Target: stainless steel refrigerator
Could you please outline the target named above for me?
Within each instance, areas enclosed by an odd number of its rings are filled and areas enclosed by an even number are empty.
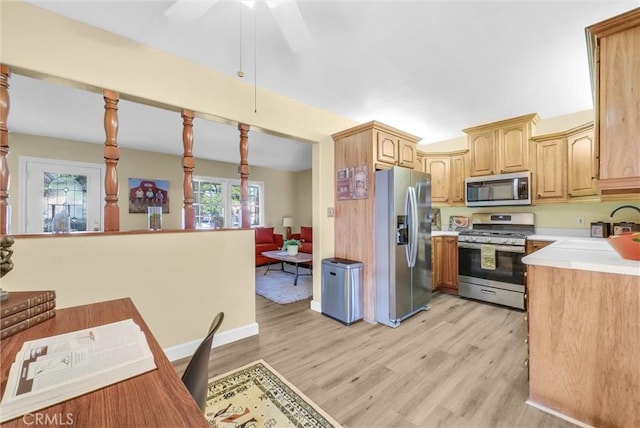
[[[375,241],[376,263],[376,321],[395,328],[399,326],[401,321],[421,310],[426,310],[431,299],[431,180],[428,174],[400,167],[394,167],[388,170],[376,171],[375,176]]]

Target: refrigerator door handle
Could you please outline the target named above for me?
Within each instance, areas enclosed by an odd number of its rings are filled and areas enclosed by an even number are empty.
[[[417,258],[418,242],[418,229],[419,231],[418,223],[418,219],[417,198],[416,191],[414,187],[412,187],[412,245],[412,260],[411,267],[415,267],[416,262]]]
[[[406,246],[405,244],[405,253],[408,267],[411,267],[411,261],[412,249],[411,251],[412,243],[412,232],[410,228],[411,222],[410,215],[411,217],[411,187],[408,187],[405,196],[405,200],[404,213],[406,220],[407,224],[404,226],[407,228],[408,236],[408,241]]]
[[[415,265],[417,249],[417,234],[418,230],[417,225],[417,208],[415,188],[409,187],[407,191],[407,198],[405,202],[405,209],[407,216],[408,236],[409,234],[408,244],[406,248],[408,267],[414,267]]]

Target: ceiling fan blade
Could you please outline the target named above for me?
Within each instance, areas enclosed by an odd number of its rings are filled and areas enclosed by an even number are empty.
[[[220,0],[176,0],[164,13],[165,16],[171,20],[185,23],[195,21],[203,15],[215,5]]]
[[[301,13],[295,0],[279,0],[271,1],[267,0],[266,2],[284,37],[291,49],[295,53],[299,53],[303,52],[310,47],[313,41],[311,34]]]

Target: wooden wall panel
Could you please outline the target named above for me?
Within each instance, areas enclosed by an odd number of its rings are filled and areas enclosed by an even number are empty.
[[[364,297],[363,316],[366,321],[375,322],[375,248],[373,244],[374,234],[374,190],[375,172],[373,162],[374,139],[372,128],[355,134],[336,139],[335,152],[335,170],[354,167],[366,164],[369,170],[368,179],[368,199],[336,200],[335,223],[335,257],[343,258],[363,262],[363,293]]]

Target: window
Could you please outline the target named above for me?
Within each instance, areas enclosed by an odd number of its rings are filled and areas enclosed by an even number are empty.
[[[194,193],[194,207],[196,218],[196,228],[200,229],[215,228],[241,228],[241,215],[240,184],[239,180],[232,180],[208,177],[193,177]],[[251,227],[263,225],[264,184],[260,182],[248,182],[248,198]]]
[[[69,228],[70,232],[79,231],[96,231],[102,229],[102,203],[104,196],[102,185],[104,174],[104,165],[83,163],[31,157],[19,157],[21,183],[26,191],[21,193],[20,203],[21,207],[21,215],[19,227],[20,233],[40,233],[53,231],[53,219],[56,214],[64,212],[69,219]]]

